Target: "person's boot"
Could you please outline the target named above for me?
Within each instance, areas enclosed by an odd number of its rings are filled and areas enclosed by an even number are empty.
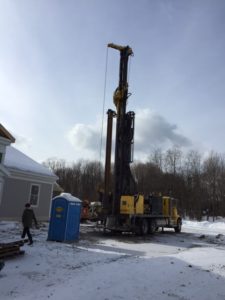
[[[30,245],[30,247],[33,243],[33,241],[29,241],[28,245]]]

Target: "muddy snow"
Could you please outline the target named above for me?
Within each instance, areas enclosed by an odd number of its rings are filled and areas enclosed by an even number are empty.
[[[184,221],[182,232],[178,234],[171,230],[144,237],[139,237],[131,235],[104,235],[100,228],[96,228],[93,224],[81,224],[79,241],[70,244],[47,241],[48,224],[44,222],[38,230],[33,230],[34,243],[32,247],[25,244],[22,248],[26,254],[5,260],[5,266],[0,273],[0,299],[19,299],[23,300],[46,299],[62,300],[91,299],[105,300],[120,299],[134,300],[139,299],[180,299],[184,300],[193,299],[225,299],[225,223],[222,219],[213,223],[206,221],[202,222]],[[20,239],[21,227],[20,223],[0,221],[0,236],[1,242],[14,241]]]

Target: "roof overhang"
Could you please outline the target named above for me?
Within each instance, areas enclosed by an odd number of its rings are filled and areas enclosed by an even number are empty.
[[[56,175],[51,175],[53,176],[41,174],[25,171],[20,170],[18,169],[7,167],[7,171],[8,169],[10,176],[8,177],[21,180],[34,181],[43,183],[47,183],[51,184],[55,183],[58,178]]]
[[[10,175],[10,171],[5,167],[1,164],[0,165],[0,176],[1,174],[1,173],[5,176],[9,177]]]
[[[0,136],[0,144],[6,146],[10,145],[11,143],[12,142],[8,139],[4,137]]]
[[[14,143],[15,141],[15,139],[9,132],[1,123],[0,126],[0,138],[4,138],[2,139],[6,140],[4,139],[9,140],[9,144]]]

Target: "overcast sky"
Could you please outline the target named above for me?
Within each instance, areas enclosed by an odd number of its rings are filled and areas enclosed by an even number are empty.
[[[40,162],[52,157],[62,158],[72,162],[78,159],[99,159],[107,50],[107,44],[111,42],[132,47],[134,54],[130,61],[129,78],[129,91],[133,94],[129,99],[128,109],[136,112],[135,143],[135,158],[147,157],[152,147],[166,149],[175,145],[185,150],[193,148],[205,152],[213,150],[221,153],[225,152],[225,13],[225,0],[219,0],[170,0],[141,0],[137,1],[125,0],[108,1],[104,0],[19,0],[0,0],[0,121],[16,138],[15,147]],[[108,52],[104,118],[105,123],[107,108],[115,109],[112,100],[113,93],[118,83],[119,61],[119,52],[110,48]],[[103,134],[107,130],[104,124]],[[103,135],[103,149],[105,140]]]

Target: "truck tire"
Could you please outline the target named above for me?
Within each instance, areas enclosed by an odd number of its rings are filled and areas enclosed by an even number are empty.
[[[5,264],[3,261],[0,261],[0,272],[2,270]]]
[[[151,219],[153,220],[150,220],[149,225],[149,233],[152,234],[155,232],[157,227],[156,224],[155,220]]]
[[[181,231],[182,224],[181,219],[178,219],[177,221],[177,225],[174,229],[176,233],[180,233]]]
[[[140,222],[139,226],[140,226],[139,230],[141,235],[145,235],[148,234],[149,227],[148,225],[148,221],[145,219],[141,219]]]

